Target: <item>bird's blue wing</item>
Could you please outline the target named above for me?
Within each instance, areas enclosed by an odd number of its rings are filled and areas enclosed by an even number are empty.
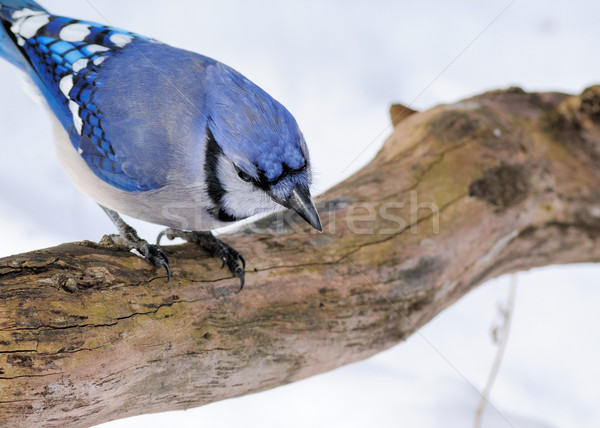
[[[15,9],[0,2],[0,20],[4,21],[6,31],[36,74],[35,79],[54,112],[68,133],[75,148],[93,172],[104,181],[117,188],[132,192],[140,192],[155,189],[165,184],[166,172],[156,165],[135,164],[137,161],[148,162],[130,151],[127,139],[118,134],[107,132],[106,119],[102,103],[97,102],[96,95],[106,84],[102,73],[103,63],[117,55],[127,46],[137,41],[148,41],[145,37],[122,30],[89,22],[51,15],[44,10]]]

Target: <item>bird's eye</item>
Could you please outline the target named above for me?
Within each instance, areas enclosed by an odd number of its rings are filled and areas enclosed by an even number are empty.
[[[252,177],[248,174],[243,171],[240,170],[238,173],[239,178],[245,182],[250,182],[252,181]]]

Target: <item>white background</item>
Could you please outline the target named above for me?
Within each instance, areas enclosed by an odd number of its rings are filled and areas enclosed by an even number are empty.
[[[371,159],[389,133],[388,107],[395,100],[422,109],[464,98],[487,90],[517,85],[527,90],[580,92],[588,85],[600,82],[600,3],[596,1],[520,0],[460,1],[231,1],[209,2],[138,0],[49,0],[42,3],[54,13],[107,23],[211,56],[235,67],[278,99],[295,115],[308,141],[317,177],[317,194],[343,179]],[[281,388],[188,411],[146,416],[110,423],[104,427],[212,426],[217,427],[398,427],[472,426],[475,409],[495,353],[488,333],[497,318],[497,304],[506,298],[508,278],[499,278],[475,290],[404,343],[369,360]],[[599,267],[580,266],[546,268],[520,275],[512,331],[500,373],[490,399],[497,410],[487,411],[484,427],[600,427],[600,371],[598,367],[600,311]],[[81,239],[99,240],[103,233],[114,233],[113,226],[95,204],[77,191],[60,168],[53,151],[50,123],[43,108],[24,95],[17,70],[7,63],[0,62],[0,256]],[[161,227],[131,220],[142,236],[153,240]]]

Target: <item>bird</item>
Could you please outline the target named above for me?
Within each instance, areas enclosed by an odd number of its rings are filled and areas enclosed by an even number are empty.
[[[255,215],[285,208],[293,210],[313,228],[322,231],[322,224],[310,190],[312,171],[308,147],[296,120],[284,106],[236,70],[212,58],[163,43],[148,37],[107,25],[55,15],[33,0],[0,0],[0,55],[25,73],[40,91],[57,123],[58,133],[55,144],[60,163],[76,187],[93,199],[107,214],[118,230],[121,243],[136,251],[157,268],[166,268],[167,282],[172,277],[168,257],[160,246],[161,237],[179,238],[198,244],[223,262],[244,288],[246,259],[231,246],[213,235],[212,230]],[[121,214],[165,226],[154,245],[149,243],[121,218]]]

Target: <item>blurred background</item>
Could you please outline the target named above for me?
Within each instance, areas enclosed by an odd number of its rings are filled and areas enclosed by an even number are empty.
[[[211,56],[239,70],[284,104],[296,117],[310,147],[316,178],[315,193],[320,193],[358,169],[372,158],[391,131],[388,108],[395,101],[419,110],[456,101],[484,91],[516,85],[530,91],[562,91],[576,93],[600,81],[599,28],[600,2],[589,0],[568,3],[557,0],[420,1],[245,1],[129,0],[41,0],[54,13],[105,23],[147,35],[167,43]],[[402,344],[368,360],[280,388],[187,411],[137,417],[105,424],[103,428],[176,426],[255,427],[425,427],[472,426],[476,410],[497,350],[489,334],[500,318],[498,307],[506,301],[509,279],[504,276],[479,287]],[[600,352],[599,265],[548,267],[519,275],[510,339],[483,421],[484,427],[600,427],[600,369],[596,361]],[[25,95],[20,74],[6,62],[0,62],[0,121],[2,152],[0,159],[0,257],[74,240],[99,240],[103,234],[116,232],[109,220],[91,200],[77,191],[62,171],[54,153],[51,125],[44,108]],[[152,241],[162,227],[128,219],[142,236]]]

